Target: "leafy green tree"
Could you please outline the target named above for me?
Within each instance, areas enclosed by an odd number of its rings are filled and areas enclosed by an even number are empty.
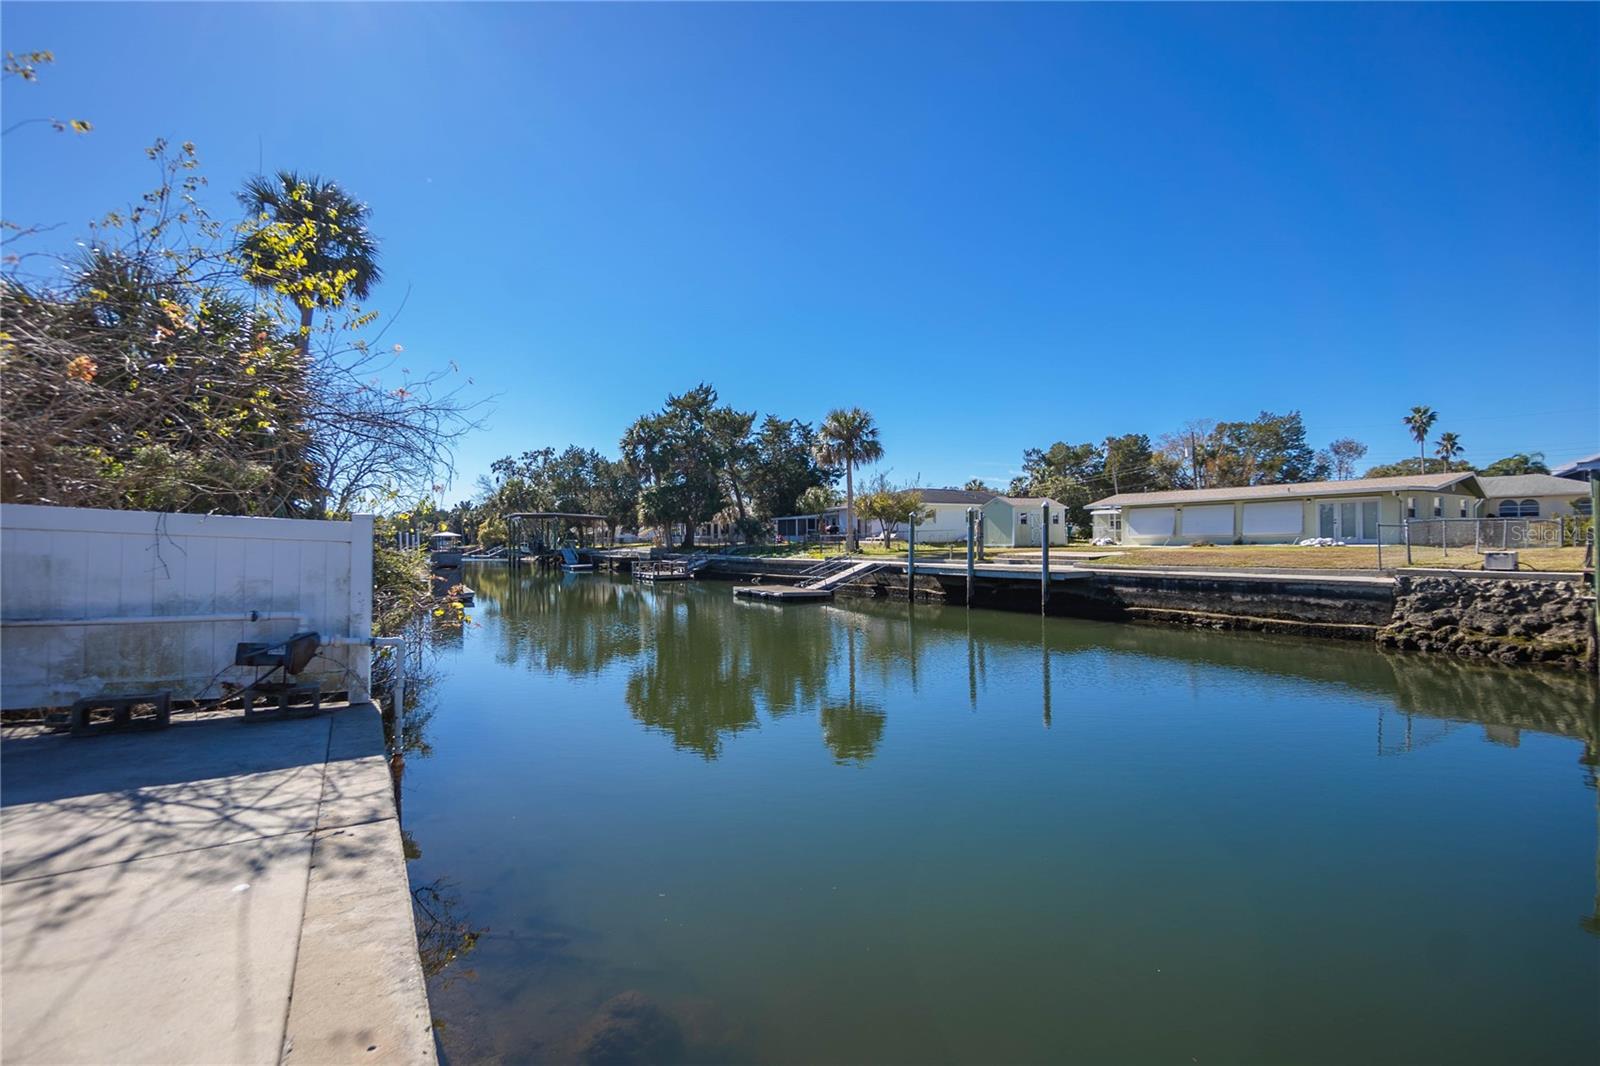
[[[1443,462],[1447,470],[1450,463],[1458,459],[1462,454],[1464,450],[1456,433],[1447,431],[1441,434],[1436,443],[1436,454]]]
[[[829,412],[819,429],[816,450],[819,463],[834,467],[843,466],[845,471],[846,495],[847,550],[854,551],[857,546],[855,519],[853,474],[856,466],[877,462],[884,454],[877,427],[871,414],[858,407],[848,409],[840,408]]]
[[[994,494],[998,494],[997,490],[992,487],[980,478],[973,478],[968,480],[964,486],[964,490],[970,492],[976,492]]]
[[[247,283],[290,299],[300,309],[300,347],[307,349],[315,310],[342,306],[348,298],[367,300],[372,287],[381,279],[376,240],[368,229],[369,209],[333,182],[316,175],[303,175],[291,170],[281,170],[271,177],[257,175],[246,181],[237,198],[252,216],[241,232],[238,249]]]
[[[1307,443],[1302,416],[1296,410],[1280,416],[1264,410],[1254,421],[1218,423],[1207,446],[1209,468],[1207,487],[1232,487],[1303,482],[1325,479],[1329,474],[1326,464]]]
[[[728,406],[713,408],[707,419],[707,429],[720,456],[720,468],[725,492],[733,500],[737,521],[741,529],[750,527],[750,518],[747,502],[749,483],[755,475],[753,470],[757,453],[752,434],[756,412],[739,412]]]
[[[717,391],[705,383],[681,395],[669,396],[663,410],[637,419],[624,434],[621,443],[624,461],[641,482],[640,506],[642,515],[656,525],[684,524],[683,549],[693,549],[696,525],[712,520],[727,505],[723,474],[723,453],[710,427],[717,414]]]
[[[831,508],[837,506],[842,501],[839,494],[830,484],[810,487],[804,491],[796,502],[795,515],[819,515]]]
[[[1419,446],[1419,473],[1426,474],[1426,444],[1427,438],[1438,418],[1438,413],[1429,407],[1419,405],[1412,408],[1409,414],[1402,419],[1403,424],[1407,426],[1411,435]]]
[[[1106,438],[1104,448],[1103,467],[1113,493],[1128,492],[1158,491],[1176,487],[1182,475],[1181,464],[1163,452],[1154,449],[1148,436],[1140,432]]]
[[[591,512],[605,516],[609,526],[610,537],[613,541],[620,530],[637,529],[640,487],[638,479],[622,461],[601,457],[594,464],[591,475],[591,501],[588,508]]]
[[[756,513],[764,518],[811,513],[802,507],[801,498],[810,490],[826,487],[837,479],[840,472],[819,463],[812,445],[816,435],[812,425],[802,420],[786,420],[770,414],[763,422],[753,441],[753,459],[750,465],[748,479],[751,503]]]
[[[1541,451],[1532,453],[1519,453],[1499,459],[1478,471],[1485,476],[1510,476],[1532,474],[1549,474],[1549,468]]]
[[[1049,497],[1065,505],[1074,527],[1087,528],[1088,518],[1087,504],[1111,494],[1110,480],[1105,477],[1105,455],[1101,447],[1089,442],[1073,445],[1058,441],[1047,449],[1029,449],[1024,452],[1022,476],[1013,480],[1009,488],[1009,495],[1027,497]]]

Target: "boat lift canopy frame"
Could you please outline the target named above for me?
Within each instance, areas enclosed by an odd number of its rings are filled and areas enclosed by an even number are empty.
[[[549,550],[561,546],[568,532],[576,534],[577,546],[587,548],[585,534],[591,534],[596,526],[609,526],[609,520],[602,515],[568,512],[513,512],[505,516],[513,544],[522,545],[530,533],[533,539],[527,545],[532,548]],[[589,536],[590,542],[596,538]]]

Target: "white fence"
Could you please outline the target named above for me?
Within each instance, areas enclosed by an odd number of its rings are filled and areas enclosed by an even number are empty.
[[[358,516],[347,522],[173,514],[0,504],[0,709],[64,706],[84,697],[169,689],[175,699],[201,699],[222,693],[222,682],[247,683],[257,671],[232,667],[237,642],[276,641],[307,629],[328,637],[366,637],[371,629],[372,517]],[[363,647],[323,647],[302,677],[319,679],[325,691],[346,691],[360,699],[370,687],[370,651]]]

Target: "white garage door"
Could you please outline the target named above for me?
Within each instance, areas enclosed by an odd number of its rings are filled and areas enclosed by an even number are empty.
[[[1183,510],[1181,522],[1182,534],[1187,537],[1200,535],[1233,537],[1234,531],[1234,508],[1232,504],[1197,507],[1187,507]]]
[[[1174,534],[1175,509],[1170,507],[1152,507],[1130,508],[1123,509],[1124,533],[1135,536],[1168,537]]]
[[[1303,516],[1303,504],[1298,501],[1277,501],[1269,503],[1246,503],[1243,508],[1242,529],[1245,535],[1298,535],[1302,532]]]

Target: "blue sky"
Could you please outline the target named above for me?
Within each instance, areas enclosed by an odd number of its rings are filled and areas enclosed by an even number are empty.
[[[1554,463],[1600,447],[1600,6],[1385,6],[82,5],[6,3],[3,47],[57,53],[37,84],[6,83],[5,123],[34,115],[86,116],[97,128],[76,139],[31,126],[4,139],[4,217],[61,226],[59,240],[151,184],[142,148],[157,136],[197,142],[217,205],[259,163],[324,172],[370,202],[388,279],[372,303],[391,312],[412,291],[393,333],[414,368],[459,364],[494,410],[459,453],[455,498],[500,454],[577,441],[610,452],[630,419],[704,379],[737,407],[817,420],[830,406],[860,404],[878,416],[892,475],[933,485],[1010,477],[1025,447],[1300,408],[1315,444],[1354,434],[1379,462],[1415,454],[1399,419],[1413,403],[1433,405],[1476,460],[1539,449]]]

